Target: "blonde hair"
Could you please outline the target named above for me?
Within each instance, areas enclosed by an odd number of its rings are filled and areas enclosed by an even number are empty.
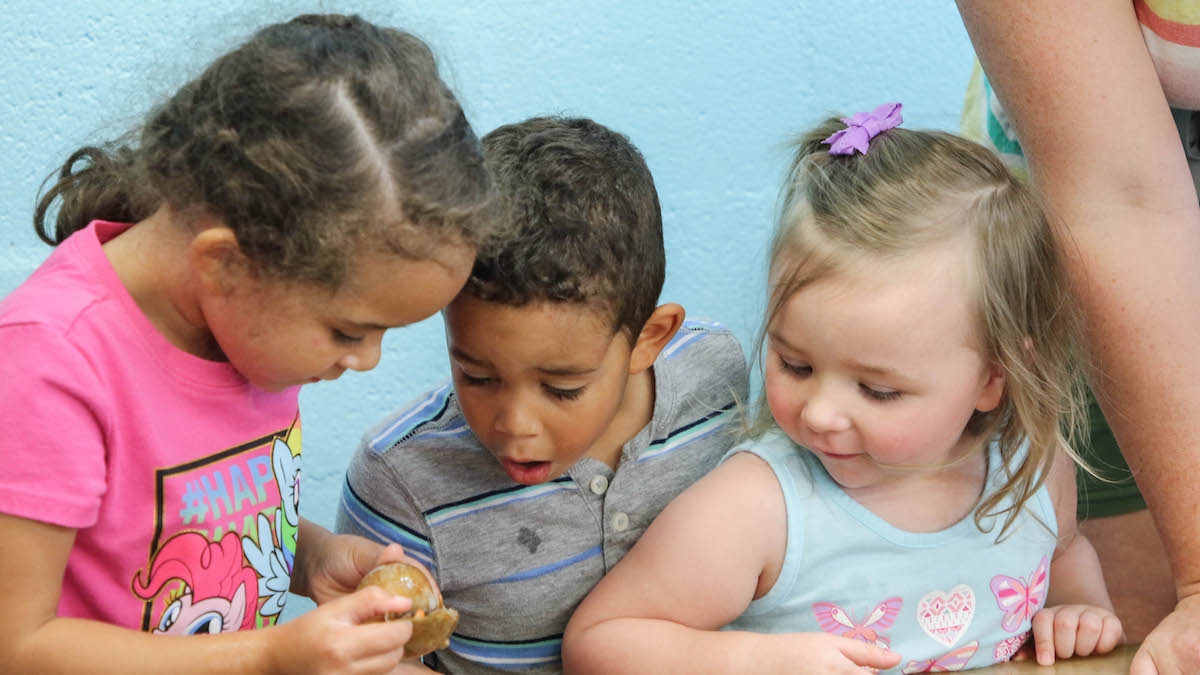
[[[1071,300],[1055,233],[1035,191],[1014,177],[989,149],[947,132],[895,128],[871,140],[868,155],[832,156],[820,141],[845,126],[833,117],[799,139],[781,196],[779,219],[770,250],[767,308],[755,355],[761,352],[767,329],[791,294],[818,280],[847,272],[867,260],[899,256],[967,235],[974,244],[973,302],[977,345],[985,359],[999,366],[1006,378],[1002,403],[993,411],[975,413],[964,431],[982,440],[994,439],[1010,473],[998,490],[982,495],[975,509],[976,524],[982,531],[984,518],[1003,517],[999,538],[1003,538],[1028,500],[1041,487],[1058,452],[1064,452],[1086,469],[1071,446],[1084,421],[1080,316]],[[763,395],[749,433],[756,436],[775,426]],[[1016,468],[1012,460],[1028,442],[1028,452]]]

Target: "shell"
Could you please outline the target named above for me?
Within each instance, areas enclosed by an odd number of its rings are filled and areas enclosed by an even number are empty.
[[[449,646],[449,636],[457,625],[459,616],[456,610],[444,607],[440,596],[434,588],[428,577],[421,569],[403,562],[394,562],[378,566],[365,575],[358,585],[360,589],[369,585],[376,585],[394,594],[410,598],[413,602],[413,609],[403,614],[388,613],[381,621],[402,620],[411,620],[413,627],[412,637],[405,646],[405,656],[415,658]]]

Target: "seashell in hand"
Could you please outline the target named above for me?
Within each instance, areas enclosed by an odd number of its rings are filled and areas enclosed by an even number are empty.
[[[440,595],[435,589],[426,573],[417,567],[403,562],[393,562],[378,566],[365,575],[358,585],[360,589],[369,585],[376,585],[394,594],[410,598],[412,602],[412,609],[402,614],[390,613],[383,617],[382,621],[411,620],[413,627],[412,637],[405,646],[406,657],[418,657],[449,646],[449,637],[458,623],[458,614],[456,610],[444,607]]]

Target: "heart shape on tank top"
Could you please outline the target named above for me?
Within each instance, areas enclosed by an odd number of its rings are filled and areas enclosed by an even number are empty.
[[[959,641],[971,623],[976,609],[976,598],[972,588],[966,585],[958,585],[945,592],[936,590],[926,593],[917,604],[917,617],[918,623],[925,633],[938,642],[948,647],[952,646]]]

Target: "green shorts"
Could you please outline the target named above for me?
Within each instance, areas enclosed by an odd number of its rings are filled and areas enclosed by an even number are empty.
[[[1114,437],[1093,395],[1088,391],[1088,428],[1084,447],[1080,448],[1084,460],[1102,476],[1102,480],[1081,469],[1077,470],[1078,502],[1078,519],[1095,518],[1119,515],[1144,509],[1146,504]]]

